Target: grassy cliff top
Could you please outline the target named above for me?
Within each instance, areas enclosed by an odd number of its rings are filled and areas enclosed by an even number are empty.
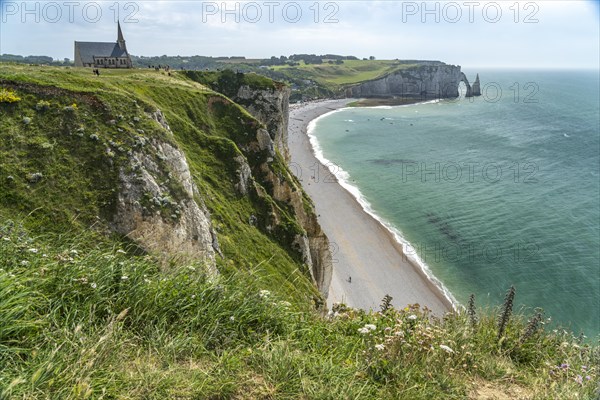
[[[525,309],[509,317],[507,308],[454,313],[437,319],[417,304],[394,310],[384,301],[380,312],[364,312],[337,305],[326,318],[315,311],[311,302],[317,295],[301,263],[279,238],[297,230],[287,205],[266,197],[241,196],[236,190],[237,167],[232,158],[247,154],[250,165],[262,165],[261,152],[251,156],[244,148],[260,125],[245,110],[218,93],[180,73],[168,74],[151,70],[103,71],[97,78],[89,70],[0,65],[0,399],[407,399],[591,399],[597,396],[599,349],[565,331],[548,329],[546,316]],[[145,253],[124,238],[106,233],[106,223],[114,203],[119,167],[126,165],[128,152],[143,142],[139,139],[170,141],[184,151],[194,180],[211,216],[224,256],[218,263],[221,275],[207,277],[201,264],[190,262],[165,265],[154,255]],[[276,207],[286,229],[270,233],[248,223],[250,214],[262,218]],[[147,115],[161,108],[173,132],[169,134]],[[271,165],[284,180],[289,172],[278,154]],[[258,175],[256,184],[269,186]]]
[[[311,76],[314,80],[326,85],[328,84],[341,85],[352,84],[374,79],[384,76],[397,71],[418,67],[420,64],[412,63],[405,63],[400,61],[390,60],[345,60],[343,64],[306,64],[302,62],[299,66],[278,66],[272,67],[277,71],[293,76],[298,74],[302,75]]]

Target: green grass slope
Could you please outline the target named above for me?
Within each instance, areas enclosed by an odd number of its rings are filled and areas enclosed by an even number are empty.
[[[296,299],[316,296],[299,261],[277,240],[300,230],[281,204],[282,214],[288,216],[290,233],[280,229],[270,236],[247,222],[251,215],[264,216],[271,200],[240,196],[235,189],[237,164],[232,159],[241,153],[238,147],[252,138],[251,134],[259,125],[248,113],[219,94],[182,76],[171,76],[153,71],[102,71],[99,78],[92,75],[89,70],[12,66],[0,66],[0,78],[2,85],[22,98],[20,102],[0,104],[0,138],[2,142],[0,170],[0,213],[5,216],[20,215],[27,227],[37,232],[71,233],[84,231],[97,235],[103,232],[102,221],[109,217],[115,205],[118,167],[125,164],[130,150],[136,147],[141,140],[160,135],[161,140],[174,140],[185,152],[195,181],[211,213],[225,259],[219,261],[221,270],[251,269],[260,263],[259,273]],[[158,125],[144,115],[157,109],[162,110],[174,133],[174,138],[166,137]],[[272,168],[286,168],[276,164],[284,162],[278,158]],[[98,229],[88,231],[91,225]]]
[[[597,396],[599,349],[560,330],[543,330],[546,320],[519,314],[505,320],[499,336],[497,310],[474,310],[434,318],[417,306],[368,313],[337,306],[327,318],[314,311],[313,300],[317,295],[295,255],[280,238],[298,229],[285,204],[278,204],[268,197],[240,196],[235,189],[235,165],[231,160],[242,151],[257,121],[223,96],[179,74],[168,75],[154,71],[102,71],[98,79],[87,70],[0,65],[0,399],[491,399],[592,399]],[[206,276],[203,266],[195,263],[164,265],[155,255],[145,253],[124,238],[110,234],[105,222],[114,208],[118,167],[127,161],[128,151],[155,136],[174,141],[186,154],[194,178],[211,214],[225,258],[218,260],[220,276]],[[270,234],[248,223],[248,215],[262,216],[273,206],[288,220],[279,231]],[[144,113],[161,108],[175,135],[170,138]],[[279,156],[272,167],[284,176],[287,170]],[[249,163],[262,163],[263,154],[256,153]]]

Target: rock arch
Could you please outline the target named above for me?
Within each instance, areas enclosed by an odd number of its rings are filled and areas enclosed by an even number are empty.
[[[460,82],[464,82],[466,86],[467,90],[466,95],[467,98],[481,95],[480,86],[480,81],[478,73],[473,84],[473,86],[470,85],[468,80],[466,76],[462,71],[461,73],[461,78]]]
[[[461,74],[461,78],[460,82],[466,83],[465,84],[467,89],[466,96],[464,97],[470,98],[468,97],[473,97],[473,93],[472,88],[466,76],[462,71]]]

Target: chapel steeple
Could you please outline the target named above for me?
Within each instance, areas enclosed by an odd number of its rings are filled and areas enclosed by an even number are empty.
[[[124,37],[120,26],[120,22],[118,20],[118,35],[117,42],[121,50],[126,52],[127,51]]]

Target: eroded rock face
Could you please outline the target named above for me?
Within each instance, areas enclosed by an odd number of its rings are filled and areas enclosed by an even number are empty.
[[[247,86],[242,86],[238,91],[237,95],[234,99],[237,103],[243,106],[259,121],[264,124],[277,150],[288,160],[289,158],[287,147],[288,124],[289,110],[289,98],[291,91],[288,87],[283,87],[279,89],[269,90],[257,90]]]
[[[302,255],[303,261],[308,267],[314,282],[321,293],[326,299],[332,277],[333,269],[331,249],[329,241],[318,222],[317,217],[313,206],[304,196],[301,188],[288,180],[283,179],[269,170],[268,176],[273,185],[273,198],[277,200],[291,205],[297,220],[305,231],[305,234],[297,235],[294,240],[294,244]]]
[[[480,96],[481,94],[480,81],[479,74],[477,74],[476,78],[472,86],[472,92],[473,96]]]
[[[169,142],[156,139],[147,139],[129,156],[129,165],[120,169],[119,173],[120,187],[115,215],[112,224],[113,230],[127,236],[147,251],[161,255],[164,260],[175,259],[179,261],[202,261],[211,273],[216,273],[215,260],[215,251],[219,253],[219,246],[211,226],[210,216],[193,181],[187,161],[182,151]],[[151,116],[169,132],[168,125],[161,112],[159,110]]]
[[[304,196],[301,187],[295,183],[291,175],[284,177],[273,172],[269,167],[268,163],[275,156],[277,151],[283,156],[285,160],[289,162],[289,151],[287,146],[288,136],[289,101],[290,89],[286,87],[273,90],[256,90],[246,86],[242,86],[234,100],[245,107],[266,129],[258,129],[257,137],[258,148],[262,151],[267,151],[270,158],[256,169],[273,186],[271,195],[275,200],[290,205],[296,219],[305,233],[296,235],[291,245],[300,255],[302,260],[306,265],[317,287],[323,296],[327,297],[333,269],[329,241],[319,225],[313,206]],[[270,218],[274,226],[278,223],[278,216],[274,212]]]
[[[346,93],[347,97],[388,97],[392,96],[401,97],[413,97],[425,99],[440,98],[450,98],[458,96],[458,86],[462,78],[460,66],[449,65],[441,63],[433,65],[425,65],[396,72],[375,80],[367,81],[348,89]]]
[[[251,169],[246,160],[242,155],[239,155],[234,159],[238,165],[237,173],[238,177],[238,181],[235,185],[236,190],[242,195],[247,195],[248,193],[249,186],[251,183],[252,173]]]
[[[465,74],[461,72],[461,81],[465,83],[466,87],[466,92],[465,97],[470,98],[468,97],[473,97],[473,91],[471,86]]]

